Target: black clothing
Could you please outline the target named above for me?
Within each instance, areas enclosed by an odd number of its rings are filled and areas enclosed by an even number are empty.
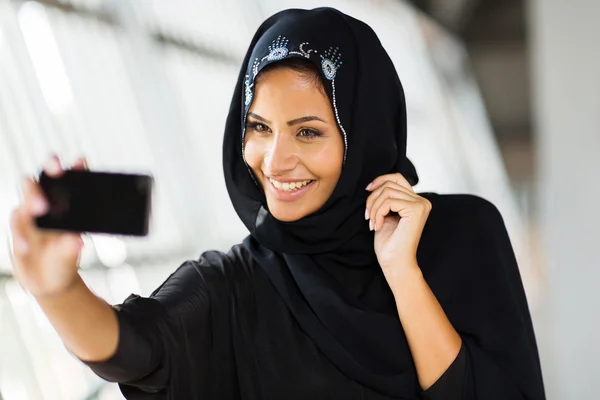
[[[96,373],[108,380],[121,382],[122,391],[128,399],[299,399],[351,399],[504,400],[542,400],[544,396],[536,346],[521,281],[501,217],[491,204],[475,196],[422,194],[434,204],[419,247],[418,262],[428,283],[463,340],[463,349],[448,371],[423,395],[417,387],[404,396],[388,396],[364,385],[342,373],[319,349],[299,325],[263,270],[254,261],[243,245],[234,246],[229,253],[206,252],[196,261],[186,262],[175,272],[148,298],[131,295],[118,310],[121,336],[117,353],[112,359],[102,363],[88,363]],[[481,296],[481,286],[492,290],[489,296]]]
[[[391,291],[378,264],[373,245],[374,236],[364,218],[368,182],[380,175],[400,171],[413,185],[419,180],[406,154],[406,108],[402,87],[393,65],[374,32],[365,24],[328,7],[314,10],[287,10],[272,16],[259,27],[244,60],[226,124],[223,159],[225,179],[234,208],[251,234],[227,254],[207,251],[198,261],[185,263],[148,299],[130,297],[119,313],[122,338],[117,355],[106,363],[90,364],[100,375],[121,382],[129,398],[174,399],[419,399],[441,390],[445,399],[514,400],[543,400],[544,396],[537,350],[526,300],[514,255],[500,214],[491,203],[473,196],[423,194],[434,206],[422,235],[417,256],[422,273],[460,337],[464,347],[453,365],[429,393],[423,394]],[[345,155],[341,175],[332,195],[320,210],[295,222],[279,222],[269,213],[263,190],[243,158],[245,116],[252,104],[255,77],[267,64],[291,57],[305,58],[319,67],[344,141]],[[158,392],[152,397],[139,390]]]
[[[364,208],[369,193],[363,188],[376,177],[388,173],[401,172],[413,186],[418,180],[416,171],[406,156],[407,122],[403,89],[392,62],[371,27],[330,7],[313,10],[286,10],[272,16],[260,26],[248,49],[231,104],[226,126],[223,150],[223,164],[228,192],[236,211],[251,233],[243,245],[257,265],[262,268],[301,328],[330,362],[349,378],[391,397],[415,398],[419,392],[416,372],[405,335],[397,315],[395,300],[378,264],[373,245],[374,236],[364,218]],[[468,260],[449,260],[440,256],[455,237],[436,235],[435,241],[423,234],[420,250],[431,271],[427,277],[439,292],[439,300],[447,315],[456,319],[455,327],[469,333],[462,338],[472,358],[477,382],[486,382],[485,387],[476,387],[478,398],[493,399],[514,387],[532,399],[543,397],[539,364],[527,306],[514,257],[500,217],[491,203],[475,202],[472,216],[465,212],[459,233],[447,229],[453,216],[440,214],[458,212],[450,206],[432,213],[438,217],[428,223],[429,230],[461,235],[463,245],[450,250],[463,252]],[[243,149],[246,115],[252,106],[255,78],[266,65],[293,57],[309,60],[319,69],[345,144],[345,157],[340,178],[329,200],[315,213],[293,222],[280,222],[269,213],[262,187],[245,162]],[[490,214],[489,226],[473,225],[470,221],[479,211]],[[478,396],[495,386],[506,387],[492,392],[490,397]],[[491,245],[500,246],[491,253],[481,254],[481,249]],[[503,370],[514,375],[501,385]],[[480,243],[482,237],[494,237],[491,243]]]
[[[403,89],[391,60],[371,27],[330,7],[312,10],[286,10],[273,15],[259,27],[248,49],[232,100],[225,130],[223,164],[227,188],[234,207],[251,234],[251,239],[243,243],[255,261],[266,273],[301,327],[331,362],[350,378],[389,395],[401,396],[408,390],[412,393],[418,385],[407,343],[397,317],[394,298],[383,276],[374,251],[374,236],[364,218],[368,183],[378,176],[392,172],[400,172],[414,185],[418,180],[417,172],[406,157],[406,108]],[[345,144],[345,157],[338,183],[326,203],[315,213],[293,222],[280,222],[269,213],[262,187],[245,162],[243,149],[246,115],[252,106],[255,77],[268,65],[289,58],[300,58],[313,63],[320,72]],[[355,294],[358,288],[363,294],[360,298]]]

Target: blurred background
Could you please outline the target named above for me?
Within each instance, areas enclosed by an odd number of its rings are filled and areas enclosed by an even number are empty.
[[[132,292],[146,296],[180,264],[208,249],[226,250],[247,234],[229,202],[221,171],[221,142],[226,114],[243,54],[256,28],[269,15],[284,8],[333,6],[371,25],[392,57],[406,90],[409,124],[408,153],[422,176],[417,191],[477,194],[495,203],[503,215],[516,251],[538,338],[548,399],[592,399],[600,397],[600,304],[596,282],[600,277],[598,247],[600,220],[596,211],[600,190],[600,54],[598,50],[600,3],[596,0],[370,0],[304,1],[280,0],[0,0],[0,400],[45,400],[122,399],[116,385],[104,383],[69,354],[37,306],[12,278],[8,242],[8,215],[18,201],[20,178],[36,174],[50,154],[58,153],[66,164],[83,155],[94,170],[152,173],[156,181],[150,236],[142,240],[98,235],[87,237],[81,263],[83,277],[96,293],[115,304]]]

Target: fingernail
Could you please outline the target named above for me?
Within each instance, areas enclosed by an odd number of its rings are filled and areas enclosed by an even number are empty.
[[[365,210],[365,220],[368,220],[369,218],[369,211],[367,207]]]
[[[369,228],[371,232],[373,229],[373,220],[370,220],[369,223]]]
[[[46,201],[38,198],[38,199],[35,200],[34,205],[34,211],[38,214],[42,214],[46,213],[48,209],[48,205]]]
[[[56,156],[53,156],[48,162],[45,167],[46,171],[52,174],[55,174],[60,173],[60,165],[58,160]]]
[[[370,190],[372,187],[373,183],[372,182],[368,184],[366,188],[366,190]]]

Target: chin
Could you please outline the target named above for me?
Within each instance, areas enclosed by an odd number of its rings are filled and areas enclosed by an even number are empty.
[[[269,211],[274,218],[282,222],[292,222],[300,220],[308,214],[304,212],[300,209],[292,204],[280,206],[279,204],[271,204],[273,203],[268,201]]]

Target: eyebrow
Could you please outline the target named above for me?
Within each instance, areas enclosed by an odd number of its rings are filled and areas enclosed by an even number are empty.
[[[305,116],[303,117],[297,118],[289,121],[288,120],[286,125],[291,126],[311,121],[318,121],[326,123],[326,121],[316,116]],[[254,113],[250,112],[249,111],[248,116],[252,117],[260,121],[268,124],[272,122]]]

